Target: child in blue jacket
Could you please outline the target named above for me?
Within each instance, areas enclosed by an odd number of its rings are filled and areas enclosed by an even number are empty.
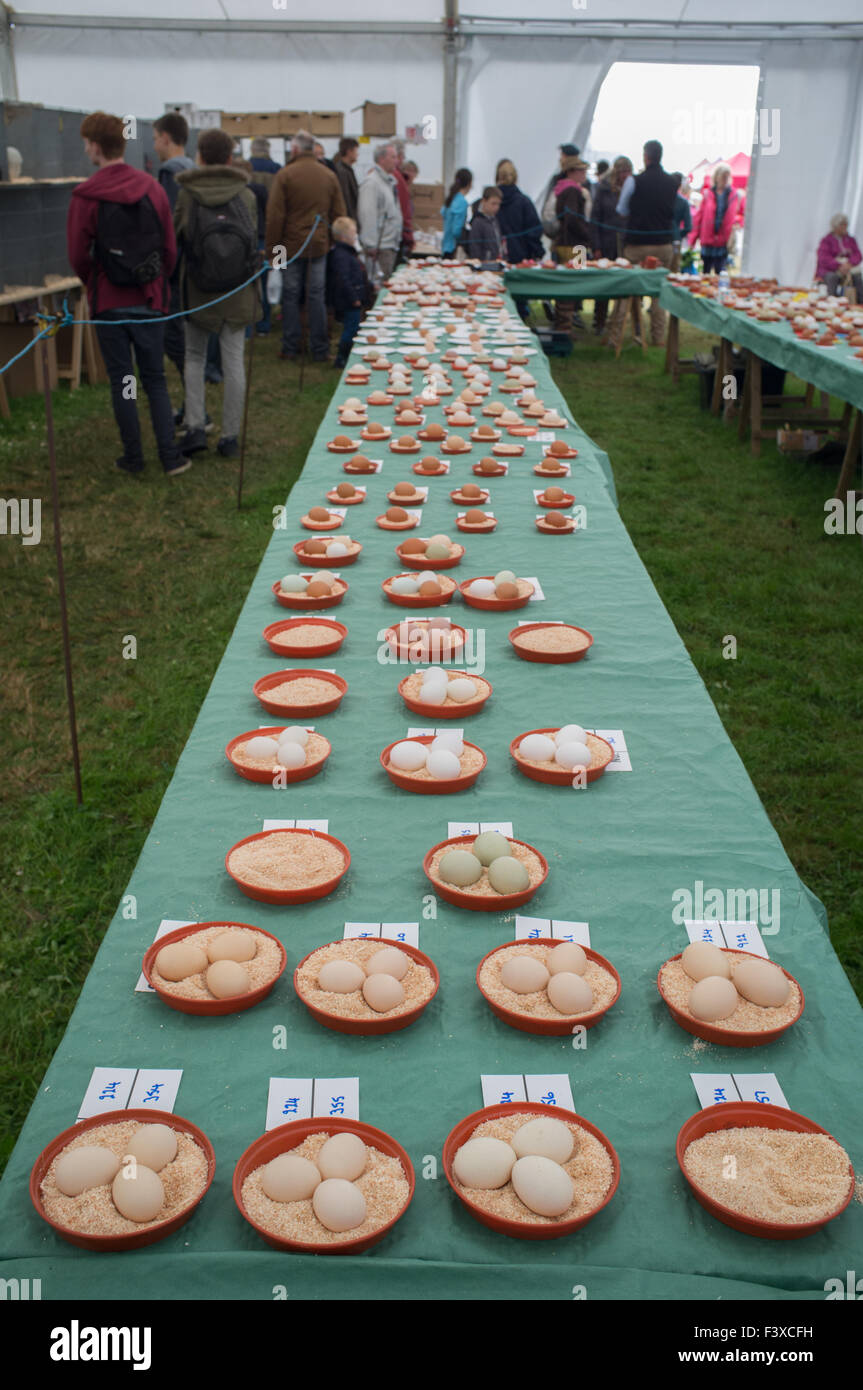
[[[352,343],[366,308],[370,307],[374,294],[361,258],[355,248],[357,233],[356,223],[351,218],[341,217],[333,221],[332,232],[335,244],[329,253],[327,272],[329,293],[336,319],[342,322],[343,329],[333,366],[345,367]]]

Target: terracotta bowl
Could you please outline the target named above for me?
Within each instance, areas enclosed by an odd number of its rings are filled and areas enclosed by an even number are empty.
[[[442,575],[440,581],[443,589],[439,595],[424,596],[420,594],[399,594],[393,592],[391,586],[394,579],[406,576],[392,576],[382,582],[381,586],[387,599],[395,605],[410,608],[423,608],[433,606],[442,606],[448,604],[456,591],[456,584],[446,576]]]
[[[344,844],[331,835],[306,829],[290,830],[291,834],[314,836],[327,841],[341,851],[344,861],[342,869],[330,879],[310,888],[290,889],[269,889],[250,884],[240,878],[228,867],[231,854],[241,846],[250,842],[286,832],[279,830],[269,830],[245,837],[231,847],[225,857],[226,871],[245,895],[257,901],[280,905],[297,904],[313,901],[328,895],[336,888],[349,869],[351,860],[350,852]]]
[[[479,578],[494,579],[493,575],[475,576],[471,579],[463,581],[459,586],[460,593],[464,602],[470,607],[480,610],[492,612],[506,612],[524,608],[530,600],[535,590],[534,585],[529,585],[529,592],[511,599],[489,598],[474,597],[470,593],[470,586]]]
[[[456,527],[461,531],[470,534],[487,534],[492,532],[496,529],[497,523],[497,517],[488,518],[485,524],[474,524],[466,523],[463,517],[456,517]]]
[[[424,570],[442,570],[455,567],[461,562],[465,552],[465,547],[454,543],[451,555],[446,559],[428,560],[424,555],[410,554],[405,554],[401,545],[397,546],[395,553],[402,563],[407,569]]]
[[[346,445],[338,445],[332,441],[328,441],[327,446],[328,451],[335,453],[354,453],[358,451],[359,447],[359,440],[354,440]]]
[[[543,533],[551,535],[566,535],[573,534],[577,529],[574,518],[567,518],[569,524],[565,527],[558,527],[548,523],[544,517],[539,517],[535,519],[536,529]]]
[[[519,638],[522,634],[560,625],[539,622],[514,628],[507,636],[517,656],[523,660],[548,664],[558,664],[578,661],[584,658],[593,643],[593,636],[585,630],[570,624],[565,624],[589,639],[586,645],[579,650],[569,653],[540,652],[526,648],[519,643]]]
[[[345,497],[341,497],[335,488],[325,494],[328,501],[335,505],[344,506],[358,505],[366,501],[366,496],[365,492],[359,493],[353,496]]]
[[[270,673],[256,681],[253,687],[253,692],[267,712],[288,719],[292,717],[304,718],[326,714],[337,708],[348,688],[347,682],[341,676],[310,668],[295,668]],[[333,695],[313,705],[281,705],[268,697],[269,690],[289,680],[312,676],[333,685]]]
[[[320,611],[337,606],[342,600],[350,587],[342,579],[336,579],[332,593],[318,597],[308,597],[303,594],[283,594],[280,590],[281,580],[277,580],[272,586],[272,591],[278,603],[283,607],[310,612]],[[313,579],[313,575],[307,573],[302,576],[307,580]]]
[[[387,520],[386,515],[382,514],[376,518],[376,523],[379,528],[390,531],[403,531],[415,529],[420,523],[420,518],[409,515],[406,521],[391,521]]]
[[[340,528],[344,523],[344,518],[332,514],[328,514],[327,520],[323,521],[312,520],[308,515],[301,516],[301,524],[305,529],[318,532],[328,532]]]
[[[230,740],[225,750],[226,755],[235,771],[245,779],[262,784],[272,784],[275,772],[245,766],[234,758],[235,749],[253,737],[260,736],[277,737],[287,725],[256,728]],[[293,769],[279,768],[281,775],[286,783],[300,782],[309,779],[318,774],[332,751],[332,746],[325,738],[326,750],[317,758],[301,767]]]
[[[465,750],[469,748],[481,755],[483,764],[474,771],[451,779],[437,779],[423,780],[402,772],[391,765],[390,754],[397,743],[408,741],[400,738],[387,746],[380,754],[380,763],[392,782],[402,789],[412,792],[424,794],[445,794],[454,793],[468,789],[474,785],[487,764],[487,758],[483,751],[476,745],[463,739]],[[418,735],[408,740],[428,746],[433,742],[434,735]]]
[[[587,946],[582,948],[588,959],[608,971],[616,980],[618,986],[611,1000],[604,1007],[589,1014],[571,1017],[562,1015],[558,1018],[536,1018],[506,1007],[491,999],[480,982],[481,969],[493,955],[500,951],[528,943],[512,941],[494,948],[486,954],[479,963],[476,974],[477,987],[491,1010],[503,1022],[517,1030],[544,1036],[571,1036],[576,1025],[591,1029],[610,1010],[620,997],[622,987],[620,977],[614,966],[604,957]],[[551,947],[562,943],[550,938],[541,943]]]
[[[148,983],[167,1006],[179,1012],[196,1016],[220,1016],[241,1012],[253,1006],[269,995],[286,968],[287,956],[284,946],[278,938],[258,927],[246,923],[230,921],[208,921],[181,928],[166,934],[152,943],[143,957],[142,970]],[[276,944],[280,953],[280,965],[276,976],[267,983],[242,995],[219,999],[191,999],[178,996],[163,989],[152,977],[157,956],[164,946],[175,944],[200,932],[217,926],[228,929],[237,927],[254,932]]]
[[[435,996],[440,986],[440,974],[434,962],[419,949],[402,942],[393,943],[380,939],[381,949],[390,944],[395,945],[416,963],[425,967],[433,977],[434,990],[427,1000],[409,1011],[393,1017],[382,1014],[373,1019],[347,1017],[322,1009],[319,1005],[313,1004],[301,993],[298,982],[301,970],[311,956],[322,947],[317,947],[299,962],[294,974],[294,987],[298,997],[315,1020],[336,1032],[352,1035],[377,1036],[403,1030],[416,1021]]]
[[[712,1023],[701,1021],[684,1012],[673,1004],[663,990],[662,979],[662,969],[672,960],[681,960],[682,952],[665,961],[657,976],[657,988],[669,1012],[676,1023],[688,1033],[706,1041],[726,1046],[752,1048],[776,1041],[796,1023],[802,1014],[805,1004],[802,988],[790,972],[779,966],[783,973],[797,988],[800,994],[800,1007],[795,1016],[788,1022],[771,1030],[761,1031],[732,1029],[722,1026],[722,1020]],[[752,953],[734,950],[731,954],[747,956],[752,959],[764,959]]]
[[[458,624],[452,623],[450,629],[450,635],[454,640],[444,648],[442,642],[440,659],[433,657],[433,664],[445,665],[447,661],[455,660],[463,648],[466,640],[466,630]],[[397,629],[391,628],[387,630],[386,639],[394,654],[407,660],[414,661],[419,664],[427,664],[424,656],[414,654],[413,648],[417,645],[400,642]],[[417,619],[418,625],[421,620]]]
[[[569,1235],[582,1228],[610,1203],[616,1192],[620,1181],[620,1163],[617,1153],[605,1135],[582,1116],[561,1107],[528,1102],[510,1102],[484,1108],[462,1119],[448,1135],[443,1148],[443,1164],[445,1176],[456,1196],[475,1219],[488,1228],[513,1237],[529,1240],[547,1240]],[[556,1118],[565,1123],[576,1124],[595,1137],[604,1146],[612,1162],[613,1174],[609,1189],[601,1202],[587,1214],[568,1221],[525,1222],[499,1217],[474,1204],[455,1180],[453,1165],[456,1153],[479,1125],[514,1112],[524,1114],[526,1122],[531,1117]]]
[[[361,553],[363,548],[360,543],[353,542],[358,548],[353,551],[349,551],[347,555],[329,557],[324,554],[308,554],[303,551],[304,542],[300,541],[294,544],[292,548],[297,559],[302,565],[314,568],[318,567],[339,569],[355,563]]]
[[[262,635],[268,646],[278,656],[298,656],[308,658],[316,658],[331,654],[340,648],[348,633],[348,628],[336,620],[322,619],[293,618],[267,625]],[[279,634],[286,638],[294,632],[299,633],[312,620],[316,626],[326,627],[330,634],[328,639],[315,646],[292,645],[289,641],[277,642]]]
[[[551,785],[572,788],[573,772],[568,769],[530,765],[518,756],[516,750],[521,741],[530,734],[544,734],[551,737],[559,730],[549,727],[525,731],[511,741],[510,752],[520,772],[532,780]],[[600,778],[614,756],[614,750],[608,742],[597,735],[589,734],[589,738],[603,746],[603,761],[590,767],[586,772],[585,780],[589,784]]]
[[[434,472],[422,469],[419,464],[412,465],[412,471],[419,476],[424,477],[431,477],[443,475],[449,473],[449,464],[444,461],[439,461],[439,467]]]
[[[413,712],[435,721],[466,718],[480,711],[492,693],[492,686],[485,678],[476,676],[466,671],[454,671],[450,670],[448,674],[467,676],[476,682],[482,689],[481,694],[472,700],[461,703],[441,704],[426,704],[406,693],[406,686],[413,676],[407,676],[400,681],[398,691],[408,708]]]
[[[549,870],[548,861],[535,847],[512,837],[507,837],[511,843],[522,844],[537,856],[543,868],[543,877],[537,884],[515,893],[478,896],[467,893],[455,886],[434,878],[430,871],[430,864],[435,854],[442,849],[464,845],[467,837],[460,836],[450,838],[433,846],[425,855],[423,861],[423,871],[431,883],[437,895],[453,905],[466,908],[473,911],[506,911],[526,904],[546,882]]]

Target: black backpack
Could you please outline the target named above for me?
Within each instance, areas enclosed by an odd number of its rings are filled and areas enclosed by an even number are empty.
[[[110,282],[118,286],[135,287],[150,283],[163,274],[164,229],[149,197],[145,195],[135,204],[100,201],[94,245],[94,255]]]
[[[235,289],[249,279],[258,268],[257,223],[241,195],[237,193],[228,202],[215,207],[204,206],[193,197],[185,237],[185,249],[189,277],[197,288],[205,292],[223,293]]]

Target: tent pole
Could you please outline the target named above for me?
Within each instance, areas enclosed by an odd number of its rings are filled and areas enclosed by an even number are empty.
[[[443,183],[445,188],[449,187],[454,177],[456,158],[457,86],[457,38],[459,22],[458,0],[445,0],[445,25],[443,63]]]
[[[0,101],[18,101],[18,88],[13,45],[13,33],[11,25],[11,12],[7,5],[0,0]]]

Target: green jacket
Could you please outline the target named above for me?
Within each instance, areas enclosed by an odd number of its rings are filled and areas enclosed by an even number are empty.
[[[176,175],[179,190],[174,210],[174,225],[181,256],[193,199],[206,206],[213,207],[226,203],[239,193],[247,207],[257,241],[257,207],[254,195],[248,187],[249,177],[243,170],[221,165],[190,168]],[[182,257],[180,274],[181,302],[183,308],[201,309],[190,316],[191,320],[204,331],[218,333],[224,324],[235,329],[242,328],[255,321],[260,311],[258,283],[253,282],[210,308],[205,307],[221,296],[200,290],[188,277],[186,257]]]

